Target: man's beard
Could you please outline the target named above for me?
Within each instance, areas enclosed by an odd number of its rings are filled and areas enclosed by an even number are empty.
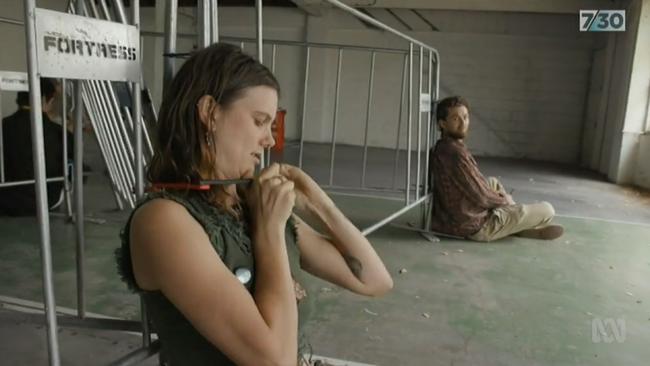
[[[445,135],[449,137],[454,139],[461,140],[465,138],[467,134],[466,132],[446,131],[445,130]]]

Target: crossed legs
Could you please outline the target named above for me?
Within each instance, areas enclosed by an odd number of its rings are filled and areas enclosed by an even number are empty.
[[[563,228],[558,225],[549,225],[555,214],[554,209],[550,203],[546,202],[541,202],[532,204],[514,204],[501,207],[492,210],[492,213],[481,229],[476,233],[470,236],[470,239],[478,241],[487,242],[495,240],[511,235],[516,235],[524,237],[539,239],[551,240],[561,236],[563,232]],[[487,182],[493,190],[502,193],[507,194],[502,184],[495,177],[490,177]]]

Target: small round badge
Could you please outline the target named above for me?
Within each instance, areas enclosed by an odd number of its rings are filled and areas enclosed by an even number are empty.
[[[235,269],[235,275],[241,283],[245,285],[246,284],[251,280],[252,276],[251,272],[249,269],[242,267]]]

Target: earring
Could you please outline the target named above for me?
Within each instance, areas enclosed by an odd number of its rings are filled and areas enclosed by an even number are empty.
[[[211,147],[213,143],[213,139],[211,133],[208,131],[206,131],[205,134],[205,139],[207,146]]]

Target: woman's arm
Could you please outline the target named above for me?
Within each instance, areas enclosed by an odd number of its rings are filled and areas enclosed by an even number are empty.
[[[280,169],[281,173],[295,183],[297,196],[296,207],[304,213],[315,218],[327,233],[327,237],[320,234],[295,215],[298,237],[298,244],[301,254],[301,264],[304,269],[316,276],[360,294],[371,296],[379,296],[390,290],[393,285],[392,278],[372,246],[356,227],[346,218],[333,202],[311,178],[300,169],[289,165],[283,164]]]
[[[135,276],[139,286],[146,290],[160,290],[207,340],[238,365],[297,365],[297,309],[284,238],[284,226],[293,204],[292,193],[294,184],[276,182],[261,190],[261,197],[256,204],[265,212],[257,218],[266,218],[274,212],[276,219],[261,221],[254,229],[254,246],[256,265],[256,290],[252,296],[220,259],[200,224],[180,205],[168,200],[153,200],[139,209],[134,216],[131,226],[131,251]]]

